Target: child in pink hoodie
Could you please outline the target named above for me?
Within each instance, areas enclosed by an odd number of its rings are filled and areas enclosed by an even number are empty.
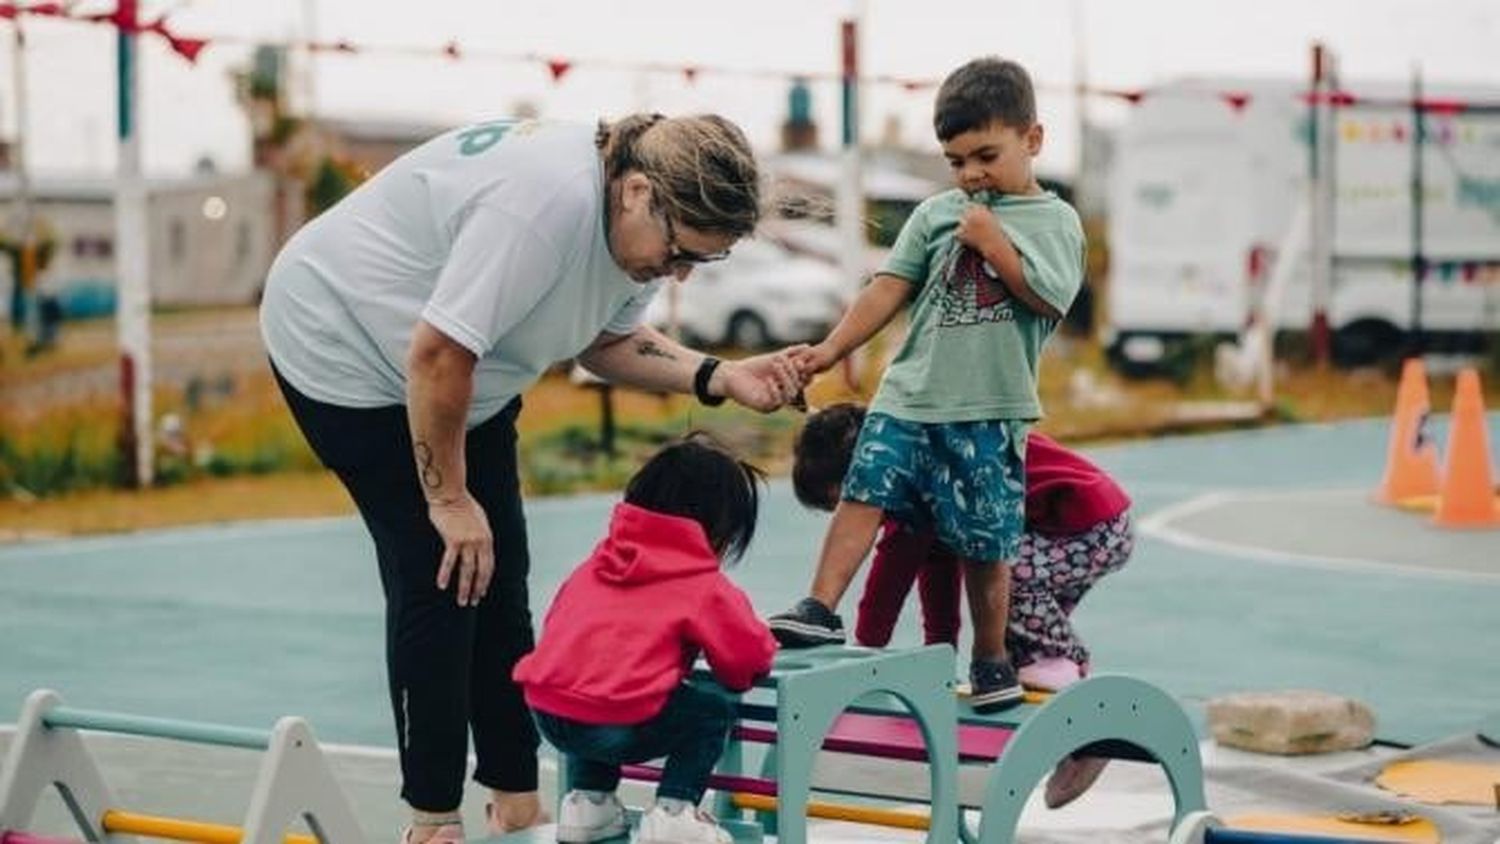
[[[692,435],[659,451],[634,475],[612,517],[608,534],[560,588],[546,616],[536,649],[517,664],[514,672],[542,733],[566,758],[570,789],[558,813],[558,841],[580,844],[618,837],[627,831],[626,815],[615,794],[622,765],[667,757],[655,804],[642,818],[637,840],[641,844],[692,842],[724,844],[730,836],[698,806],[735,720],[735,701],[723,692],[683,681],[701,652],[722,687],[741,693],[771,668],[776,643],[743,594],[720,569],[739,558],[753,539],[762,473],[702,435]]]

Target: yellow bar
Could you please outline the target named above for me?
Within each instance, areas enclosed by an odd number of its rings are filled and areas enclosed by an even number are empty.
[[[816,801],[809,801],[807,805],[807,816],[816,818],[846,821],[895,828],[926,830],[930,828],[930,818],[925,815],[902,811]],[[744,793],[734,793],[731,800],[737,808],[759,811],[777,811],[777,802],[773,797]]]
[[[243,837],[243,829],[239,827],[163,816],[154,816],[112,809],[105,812],[102,819],[102,826],[106,832],[138,835],[148,837],[204,844],[240,844]],[[284,844],[317,844],[317,839],[313,836],[301,834],[287,834],[283,839]]]

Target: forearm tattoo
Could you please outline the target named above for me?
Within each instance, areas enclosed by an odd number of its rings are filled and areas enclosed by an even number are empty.
[[[414,446],[421,482],[425,490],[436,491],[441,488],[443,481],[441,470],[435,463],[433,451],[429,444],[422,440],[418,440]]]
[[[651,340],[641,340],[636,345],[637,354],[644,357],[657,357],[672,360],[678,359],[666,349]]]

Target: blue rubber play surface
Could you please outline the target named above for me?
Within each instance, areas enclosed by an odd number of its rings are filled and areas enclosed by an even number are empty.
[[[1139,443],[1085,451],[1118,476],[1133,497],[1141,541],[1127,569],[1103,581],[1082,605],[1075,620],[1094,651],[1095,670],[1129,673],[1167,689],[1198,719],[1208,697],[1240,689],[1317,688],[1362,699],[1375,709],[1380,737],[1413,744],[1469,731],[1500,707],[1500,532],[1456,533],[1427,528],[1421,516],[1375,507],[1365,499],[1380,477],[1387,430],[1383,419]],[[75,706],[260,726],[290,712],[308,717],[324,741],[391,746],[393,738],[383,676],[382,610],[371,545],[353,518],[232,525],[0,547],[0,722],[13,721],[26,693],[39,686],[57,689]],[[755,546],[734,575],[766,614],[788,607],[807,587],[826,517],[800,510],[784,482],[771,485]],[[558,583],[601,535],[615,495],[534,500],[528,503],[533,562],[533,606],[539,618]],[[914,607],[898,627],[896,644],[918,643]],[[1500,442],[1500,415],[1490,415],[1491,442]]]

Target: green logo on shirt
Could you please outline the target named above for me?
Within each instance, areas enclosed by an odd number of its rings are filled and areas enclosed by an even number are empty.
[[[518,120],[504,119],[478,124],[456,135],[460,142],[459,151],[462,155],[471,156],[485,152],[506,136],[516,125]]]

